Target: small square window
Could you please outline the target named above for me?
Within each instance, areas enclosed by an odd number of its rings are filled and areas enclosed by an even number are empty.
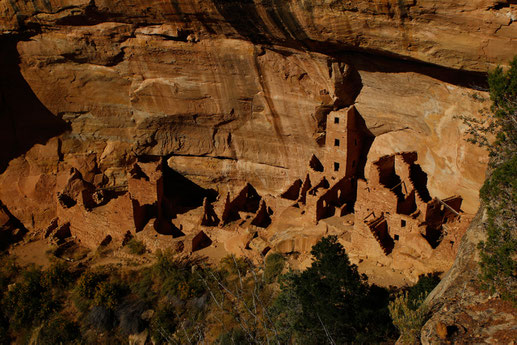
[[[337,124],[339,124],[339,118],[337,117],[334,118],[334,123]]]
[[[405,220],[401,220],[401,227],[405,227],[406,225],[406,221]]]
[[[334,171],[339,171],[340,164],[336,162],[334,162]]]
[[[340,140],[339,139],[335,139],[334,142],[334,146],[340,146]]]
[[[394,235],[394,240],[397,241],[399,240],[399,235]]]

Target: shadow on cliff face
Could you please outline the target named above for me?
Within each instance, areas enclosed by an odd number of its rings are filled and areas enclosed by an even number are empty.
[[[39,100],[21,74],[19,67],[19,57],[16,47],[16,40],[0,39],[0,71],[1,75],[0,82],[0,174],[5,170],[10,160],[23,154],[36,144],[44,144],[51,138],[69,130],[69,126],[66,122],[52,114]]]
[[[204,189],[179,173],[167,166],[166,160],[165,159],[162,166],[163,172],[163,181],[158,183],[163,183],[163,197],[160,198],[161,208],[160,206],[159,217],[163,217],[168,219],[175,218],[179,214],[185,213],[191,210],[202,206],[204,198],[207,198],[210,203],[216,200],[217,192],[212,189]]]
[[[212,0],[218,11],[225,20],[236,30],[238,34],[256,44],[280,44],[294,48],[308,48],[311,41],[300,24],[291,11],[288,4],[285,0],[263,0],[257,3],[253,0]],[[257,5],[261,6],[267,15],[267,20],[275,27],[269,27],[260,14]],[[281,37],[270,30],[274,29],[276,33],[280,33]]]

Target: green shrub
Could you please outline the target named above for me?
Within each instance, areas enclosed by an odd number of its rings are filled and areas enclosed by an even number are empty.
[[[417,283],[409,289],[408,294],[408,299],[409,305],[412,309],[416,310],[420,306],[422,295],[425,299],[429,293],[437,286],[440,281],[440,279],[437,273],[431,273],[423,275],[425,274],[420,275]]]
[[[234,254],[228,255],[221,259],[220,265],[221,269],[225,271],[227,274],[237,276],[245,276],[249,270],[250,266],[246,260],[240,257],[238,259]]]
[[[43,285],[42,273],[40,269],[32,268],[22,273],[22,280],[17,282],[4,297],[3,301],[3,305],[10,319],[10,325],[15,329],[20,329],[29,327],[33,324],[45,319],[55,311],[59,309],[60,305],[59,301],[55,300],[50,290]]]
[[[67,344],[79,343],[80,337],[80,332],[78,324],[68,318],[61,315],[57,315],[50,320],[45,322],[39,333],[38,344],[44,345]]]
[[[487,212],[487,220],[485,224],[487,239],[479,244],[481,258],[480,262],[482,286],[490,291],[499,293],[503,299],[511,300],[517,306],[517,231],[514,231],[517,227],[517,56],[510,64],[510,68],[504,72],[502,68],[497,68],[489,74],[490,95],[492,102],[492,107],[494,128],[492,132],[496,137],[489,149],[491,156],[490,165],[492,169],[480,192],[480,196],[485,204]]]
[[[191,297],[201,295],[204,291],[204,285],[199,276],[203,271],[196,267],[194,262],[184,258],[175,258],[173,253],[169,251],[164,252],[158,251],[156,263],[152,266],[151,270],[154,280],[161,282],[160,293],[164,296],[176,296],[182,299],[187,299]]]
[[[517,224],[517,55],[510,63],[508,69],[504,70],[500,66],[490,72],[488,78],[491,104],[490,113],[484,113],[481,121],[470,117],[461,117],[469,128],[468,132],[471,136],[468,140],[477,143],[482,147],[486,148],[490,156],[488,176],[480,192],[480,196],[487,211],[487,219],[484,225],[487,235],[487,239],[479,244],[480,256],[480,274],[481,286],[493,293],[498,292],[503,299],[509,299],[517,306],[517,234],[515,230]]]
[[[127,246],[132,254],[139,255],[143,255],[146,251],[147,250],[145,244],[141,241],[139,241],[133,238],[127,244]]]
[[[407,345],[420,344],[420,335],[422,327],[426,321],[429,310],[426,304],[423,303],[425,299],[424,295],[419,296],[416,300],[411,300],[407,292],[395,298],[395,300],[389,303],[389,311],[395,327],[399,330],[402,343]]]
[[[96,293],[97,287],[101,282],[105,280],[104,276],[98,273],[90,271],[85,271],[81,276],[78,281],[76,286],[76,290],[80,297],[85,298],[89,300],[93,299]]]
[[[321,240],[312,248],[311,253],[314,258],[311,266],[301,273],[290,272],[281,278],[281,292],[271,311],[276,319],[282,341],[288,343],[295,339],[299,343],[307,344],[336,343],[375,343],[393,336],[393,331],[387,308],[387,292],[380,288],[370,288],[367,283],[367,277],[358,273],[356,265],[351,264],[342,245],[338,243],[336,236],[329,236]]]
[[[124,288],[120,284],[104,281],[99,283],[96,287],[94,298],[94,305],[101,306],[109,310],[113,310],[119,304],[124,293]]]
[[[216,345],[222,345],[249,344],[249,342],[245,335],[245,333],[242,329],[238,328],[234,328],[228,332],[221,334],[216,341]]]
[[[49,288],[65,289],[69,287],[69,285],[74,281],[72,272],[68,269],[68,265],[63,262],[56,262],[51,265],[48,269],[44,271],[43,278],[43,283]]]
[[[173,307],[171,304],[167,303],[158,308],[151,320],[150,327],[150,332],[153,340],[159,344],[169,343],[172,336],[176,331],[177,326],[177,322],[175,312]]]
[[[285,263],[285,259],[282,254],[278,253],[272,253],[266,257],[265,264],[264,275],[264,279],[266,283],[270,283],[274,281],[281,273],[284,267]]]

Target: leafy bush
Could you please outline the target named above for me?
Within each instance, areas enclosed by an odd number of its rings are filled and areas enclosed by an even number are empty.
[[[143,255],[146,251],[147,250],[145,244],[141,241],[139,241],[133,238],[127,244],[127,246],[132,254],[139,255]]]
[[[150,330],[153,340],[159,344],[165,343],[169,343],[172,336],[175,332],[177,327],[177,322],[174,309],[171,304],[164,304],[154,314],[150,324]]]
[[[76,286],[76,290],[80,297],[85,298],[89,300],[93,299],[96,293],[97,287],[101,282],[105,280],[105,277],[99,273],[94,272],[90,271],[85,271],[81,276],[78,281]]]
[[[241,329],[235,328],[231,330],[230,331],[220,335],[216,341],[216,345],[226,345],[243,344],[247,344],[249,343],[247,339],[243,330]]]
[[[79,343],[80,336],[80,332],[79,327],[77,323],[72,321],[68,318],[58,314],[50,320],[43,323],[43,327],[40,329],[38,340],[38,344],[45,345],[66,344]]]
[[[223,270],[227,273],[231,275],[239,276],[245,276],[249,269],[249,265],[244,258],[239,257],[238,259],[234,254],[228,255],[221,259],[220,265]]]
[[[479,120],[465,116],[461,117],[468,126],[470,136],[469,141],[476,143],[488,150],[490,157],[488,176],[480,192],[480,196],[487,211],[487,220],[484,225],[487,235],[487,240],[479,244],[480,254],[480,277],[483,287],[494,293],[499,293],[503,299],[509,299],[517,306],[517,233],[515,229],[517,225],[517,77],[517,55],[510,63],[506,71],[499,67],[489,73],[488,77],[491,105],[490,112],[485,112],[483,118]]]
[[[282,254],[278,253],[272,253],[266,257],[265,264],[264,275],[264,279],[266,283],[270,283],[274,281],[281,273],[284,267],[285,263],[285,259]]]
[[[155,279],[157,279],[163,282],[160,287],[161,293],[162,295],[177,296],[183,299],[201,295],[204,291],[204,287],[203,283],[200,279],[198,274],[201,269],[195,272],[196,266],[194,262],[184,258],[176,259],[171,251],[157,252],[157,260],[151,270]]]
[[[28,327],[47,318],[51,314],[58,309],[60,305],[58,301],[54,300],[51,291],[46,288],[43,283],[43,274],[40,269],[32,268],[23,272],[21,281],[17,282],[4,297],[3,301],[3,305],[10,318],[10,325],[15,329],[19,329]]]
[[[123,287],[119,284],[105,281],[99,283],[96,287],[94,298],[94,303],[95,305],[104,307],[109,310],[113,310],[120,302],[123,295],[124,291]]]
[[[428,273],[430,274],[420,275],[417,283],[409,289],[408,294],[408,302],[410,307],[415,310],[420,306],[421,302],[421,297],[426,298],[429,293],[437,286],[440,281],[440,279],[437,273]]]
[[[50,288],[65,289],[72,283],[74,279],[73,275],[68,268],[67,264],[63,262],[56,262],[51,265],[44,273],[43,277],[43,281],[44,285]]]
[[[357,266],[351,264],[343,247],[337,241],[337,236],[329,236],[319,241],[311,250],[314,259],[311,266],[301,273],[291,272],[281,278],[281,292],[271,311],[276,318],[280,336],[283,342],[290,342],[294,338],[297,342],[305,344],[340,343],[375,343],[393,335],[387,311],[387,293],[382,294],[380,288],[371,289],[368,285],[366,276],[358,273]]]
[[[423,303],[426,297],[423,294],[412,300],[407,292],[395,298],[395,300],[389,303],[389,310],[393,323],[400,333],[400,338],[403,344],[412,345],[420,344],[420,333],[422,327],[426,321],[429,310],[427,306]]]

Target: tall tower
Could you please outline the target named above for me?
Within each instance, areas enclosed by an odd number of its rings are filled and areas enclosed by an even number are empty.
[[[329,113],[326,124],[326,136],[324,165],[326,175],[335,178],[351,177],[356,176],[363,146],[362,133],[359,127],[358,118],[359,117],[354,106],[349,107],[349,108]]]

